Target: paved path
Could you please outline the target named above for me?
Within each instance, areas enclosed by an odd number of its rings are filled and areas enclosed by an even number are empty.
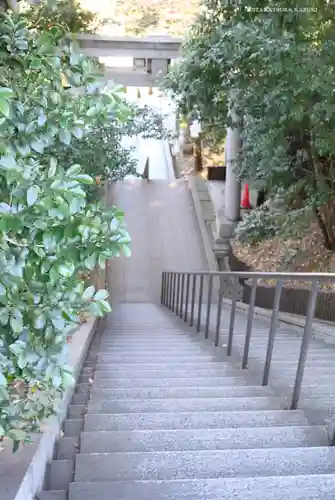
[[[126,180],[110,186],[109,201],[125,212],[125,218],[132,240],[132,256],[129,260],[123,257],[110,263],[111,271],[111,280],[110,287],[113,301],[124,302],[158,302],[160,297],[161,272],[167,269],[185,271],[199,271],[207,269],[207,265],[188,186],[182,179],[171,183],[161,181]]]
[[[147,157],[149,157],[149,174],[151,179],[156,180],[166,180],[170,181],[174,179],[174,174],[172,161],[167,141],[155,139],[146,139],[139,137],[127,137],[123,139],[123,145],[135,148],[134,157],[137,161],[137,171],[142,175]],[[169,102],[167,98],[160,97],[156,89],[154,95],[148,96],[148,89],[141,89],[141,99],[136,98],[136,88],[132,88],[128,90],[127,99],[135,103],[140,106],[148,106],[154,109],[163,116],[164,125],[167,130],[174,131],[176,124],[174,106]],[[131,179],[134,177],[128,176],[127,179]]]
[[[149,158],[149,175],[151,180],[166,180],[170,181],[174,180],[174,174],[172,161],[167,141],[155,139],[147,139],[136,137],[132,138],[125,138],[123,144],[127,147],[132,147],[136,148],[132,156],[137,160],[137,171],[139,174],[143,174],[146,159]],[[129,176],[125,179],[137,179],[133,176]]]

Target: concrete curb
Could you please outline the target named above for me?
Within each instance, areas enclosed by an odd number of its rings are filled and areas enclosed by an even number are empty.
[[[60,403],[58,415],[50,418],[45,427],[43,433],[33,436],[34,443],[19,449],[17,453],[12,454],[12,443],[9,441],[5,441],[5,447],[4,451],[0,453],[0,500],[34,500],[36,496],[43,488],[44,478],[48,463],[52,460],[55,445],[60,436],[61,428],[67,412],[67,408],[71,400],[75,387],[66,391],[63,399]],[[95,318],[91,318],[74,333],[69,348],[69,353],[68,364],[73,370],[75,379],[77,380],[83,364],[92,339],[99,323],[99,319]]]
[[[203,244],[209,271],[215,272],[219,272],[218,264],[214,254],[208,231],[202,210],[201,203],[198,191],[196,185],[196,181],[194,176],[189,176],[187,178],[195,210],[201,237]]]
[[[162,144],[163,152],[168,173],[168,179],[170,182],[176,179],[173,163],[171,151],[169,143],[167,139],[162,139]]]

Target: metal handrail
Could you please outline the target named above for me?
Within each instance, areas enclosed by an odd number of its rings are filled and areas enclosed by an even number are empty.
[[[228,272],[224,271],[220,272],[203,271],[191,272],[187,272],[173,271],[172,274],[179,275],[186,275],[194,276],[192,275],[202,276],[200,275],[206,276],[233,277],[250,279],[254,278],[259,279],[282,279],[288,281],[335,281],[335,273],[305,273],[267,272],[240,272],[234,271]],[[162,273],[165,274],[170,274],[169,270]]]
[[[312,327],[316,306],[320,282],[335,282],[335,273],[292,273],[260,272],[187,272],[167,271],[162,273],[161,296],[161,304],[178,316],[191,326],[195,326],[197,333],[201,331],[201,319],[205,290],[205,281],[207,281],[207,297],[204,338],[209,338],[210,320],[213,302],[215,278],[219,278],[220,285],[218,295],[217,310],[214,337],[214,345],[219,346],[223,298],[228,285],[232,285],[232,295],[226,352],[226,356],[231,356],[232,351],[239,281],[241,279],[251,279],[251,293],[249,303],[242,363],[242,368],[247,370],[250,346],[252,339],[252,328],[258,280],[276,280],[275,289],[267,347],[262,380],[262,385],[267,386],[269,382],[272,358],[275,342],[282,289],[285,281],[300,281],[311,282],[304,329],[295,379],[291,404],[291,409],[297,409],[301,390],[306,360],[310,341],[312,337]],[[191,304],[188,303],[191,296]]]

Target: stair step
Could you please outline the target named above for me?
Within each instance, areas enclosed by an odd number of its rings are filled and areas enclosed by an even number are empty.
[[[84,425],[84,419],[80,418],[82,419],[66,419],[64,423],[64,436],[67,437],[79,437]]]
[[[104,481],[113,480],[117,481],[140,480],[200,479],[226,477],[239,477],[312,474],[332,474],[335,470],[335,448],[331,447],[313,448],[287,448],[239,450],[197,451],[177,452],[173,451],[144,453],[142,452],[128,453],[78,454],[76,461],[75,481]]]
[[[82,418],[85,414],[86,413],[85,409],[86,407],[84,404],[76,405],[73,404],[69,406],[68,411],[68,418],[71,419],[78,419]]]
[[[85,418],[85,424],[84,428],[85,432],[96,431],[129,430],[150,430],[199,429],[240,428],[261,427],[307,425],[307,421],[303,411],[299,410],[292,411],[280,410],[268,411],[238,411],[212,412],[204,411],[198,412],[166,413],[137,413],[117,414],[113,415],[109,414],[87,414]]]
[[[183,339],[176,339],[173,337],[166,337],[166,339],[161,339],[146,337],[145,340],[137,337],[126,337],[122,340],[116,340],[114,339],[109,342],[102,342],[99,346],[99,351],[100,353],[102,348],[117,352],[121,351],[125,352],[127,350],[130,354],[134,354],[138,351],[143,353],[147,352],[154,353],[152,352],[163,353],[165,349],[172,354],[185,351],[190,353],[197,352],[205,354],[208,349],[214,348],[213,344],[204,342],[199,338],[194,338],[193,342],[187,334]]]
[[[127,371],[125,372],[134,371],[153,371],[165,369],[171,370],[178,369],[190,370],[195,369],[208,370],[208,368],[212,368],[231,370],[235,368],[223,361],[200,362],[194,361],[180,362],[176,361],[176,362],[167,364],[163,362],[159,363],[155,362],[149,362],[143,363],[139,362],[129,363],[123,363],[122,357],[119,362],[111,363],[105,367],[105,371],[109,372],[118,370],[119,371]],[[94,373],[98,373],[102,370],[98,369]]]
[[[74,464],[74,460],[68,459],[63,460],[52,460],[49,468],[48,485],[50,490],[63,490],[67,491],[68,488],[73,479]]]
[[[179,355],[183,353],[187,355],[207,354],[210,347],[205,344],[202,345],[198,344],[190,344],[188,343],[182,346],[174,346],[173,343],[169,346],[165,345],[161,346],[154,345],[150,346],[144,346],[140,345],[136,342],[132,343],[127,343],[125,342],[124,346],[115,346],[115,344],[109,345],[101,345],[98,352],[99,355],[104,354],[112,354],[114,355],[125,354],[128,356],[151,354],[155,354],[155,353],[163,355],[165,353],[169,354],[169,356]]]
[[[99,413],[135,413],[172,412],[227,411],[260,410],[273,410],[282,408],[283,402],[281,398],[269,396],[265,397],[224,398],[204,398],[166,399],[132,400],[115,400],[89,401],[88,408],[88,412]]]
[[[76,393],[83,393],[85,394],[89,392],[90,388],[90,384],[88,383],[78,383],[75,389]]]
[[[48,491],[43,491],[39,493],[38,500],[67,500],[67,491],[54,491],[50,490]]]
[[[100,389],[113,389],[117,388],[121,389],[128,388],[165,387],[211,387],[238,386],[249,385],[251,384],[241,377],[198,377],[192,378],[186,377],[150,378],[129,378],[125,377],[115,378],[112,372],[101,371],[96,373],[94,377],[93,390]]]
[[[70,487],[69,500],[119,500],[176,500],[283,500],[287,499],[294,500],[332,500],[335,488],[335,475],[313,475],[262,477],[224,478],[203,480],[163,481],[105,482],[98,483],[92,482],[71,483]]]
[[[110,369],[110,378],[132,378],[136,379],[141,378],[160,378],[197,377],[203,377],[210,376],[214,377],[235,376],[242,376],[242,371],[238,369],[228,368],[223,365],[222,368],[211,368],[209,363],[208,368],[177,369],[172,366],[170,370],[167,365],[164,369],[154,370],[132,370],[130,367],[130,371],[124,370]],[[97,373],[101,372],[101,365],[97,365]],[[105,371],[108,371],[105,366]]]
[[[176,360],[183,361],[189,361],[193,362],[197,361],[206,361],[210,362],[214,360],[213,358],[213,354],[208,353],[204,354],[185,354],[181,352],[173,354],[166,353],[165,355],[163,351],[160,353],[143,353],[143,356],[139,353],[129,354],[99,354],[97,358],[97,365],[107,364],[111,364],[122,360],[122,363],[131,363],[135,362],[140,363],[146,363],[151,361],[162,362],[166,364],[170,362],[174,363]]]
[[[323,426],[308,427],[297,427],[271,427],[259,428],[203,429],[197,431],[184,429],[178,430],[137,431],[85,432],[81,433],[81,453],[137,452],[170,451],[209,450],[268,448],[325,446],[329,444],[326,430]]]
[[[85,393],[77,392],[79,393],[74,393],[72,397],[72,405],[78,406],[79,405],[87,405],[87,404],[89,397],[89,392]]]
[[[232,386],[222,387],[174,387],[152,388],[106,389],[96,389],[91,392],[91,402],[99,401],[111,399],[151,399],[174,398],[205,398],[238,397],[253,397],[268,396],[273,393],[268,387],[258,386]]]
[[[57,459],[61,460],[68,459],[73,459],[74,461],[78,448],[79,442],[79,438],[77,437],[61,437],[58,443],[57,452]]]
[[[92,374],[94,372],[94,368],[90,367],[83,367],[81,374]]]

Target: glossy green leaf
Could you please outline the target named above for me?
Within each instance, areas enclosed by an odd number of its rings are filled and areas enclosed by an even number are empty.
[[[30,187],[27,192],[27,202],[28,206],[31,206],[35,204],[38,198],[40,192],[40,188],[39,187],[35,185]]]
[[[59,134],[59,138],[61,142],[68,146],[70,145],[71,141],[71,134],[69,131],[62,129]]]
[[[95,287],[93,286],[89,286],[84,292],[82,296],[82,300],[90,300],[93,296],[95,292]]]
[[[30,143],[31,148],[35,151],[39,153],[43,153],[45,146],[44,142],[43,142],[40,140],[35,140]]]
[[[9,102],[5,99],[2,99],[0,95],[0,114],[1,114],[7,118],[11,117],[10,116],[11,107]]]
[[[58,266],[58,270],[59,274],[65,277],[69,277],[72,276],[75,270],[75,267],[73,263],[65,263]]]
[[[13,170],[17,168],[17,164],[14,156],[2,156],[4,157],[0,157],[0,167],[3,167],[4,169]]]
[[[35,324],[35,328],[39,329],[43,329],[46,323],[46,317],[44,313],[41,313],[36,319]]]
[[[95,294],[94,299],[95,300],[97,301],[102,300],[106,300],[104,299],[108,298],[109,294],[107,290],[100,290]]]
[[[93,178],[86,174],[78,174],[80,175],[76,175],[75,178],[76,180],[84,184],[93,184],[94,180],[93,182]]]

